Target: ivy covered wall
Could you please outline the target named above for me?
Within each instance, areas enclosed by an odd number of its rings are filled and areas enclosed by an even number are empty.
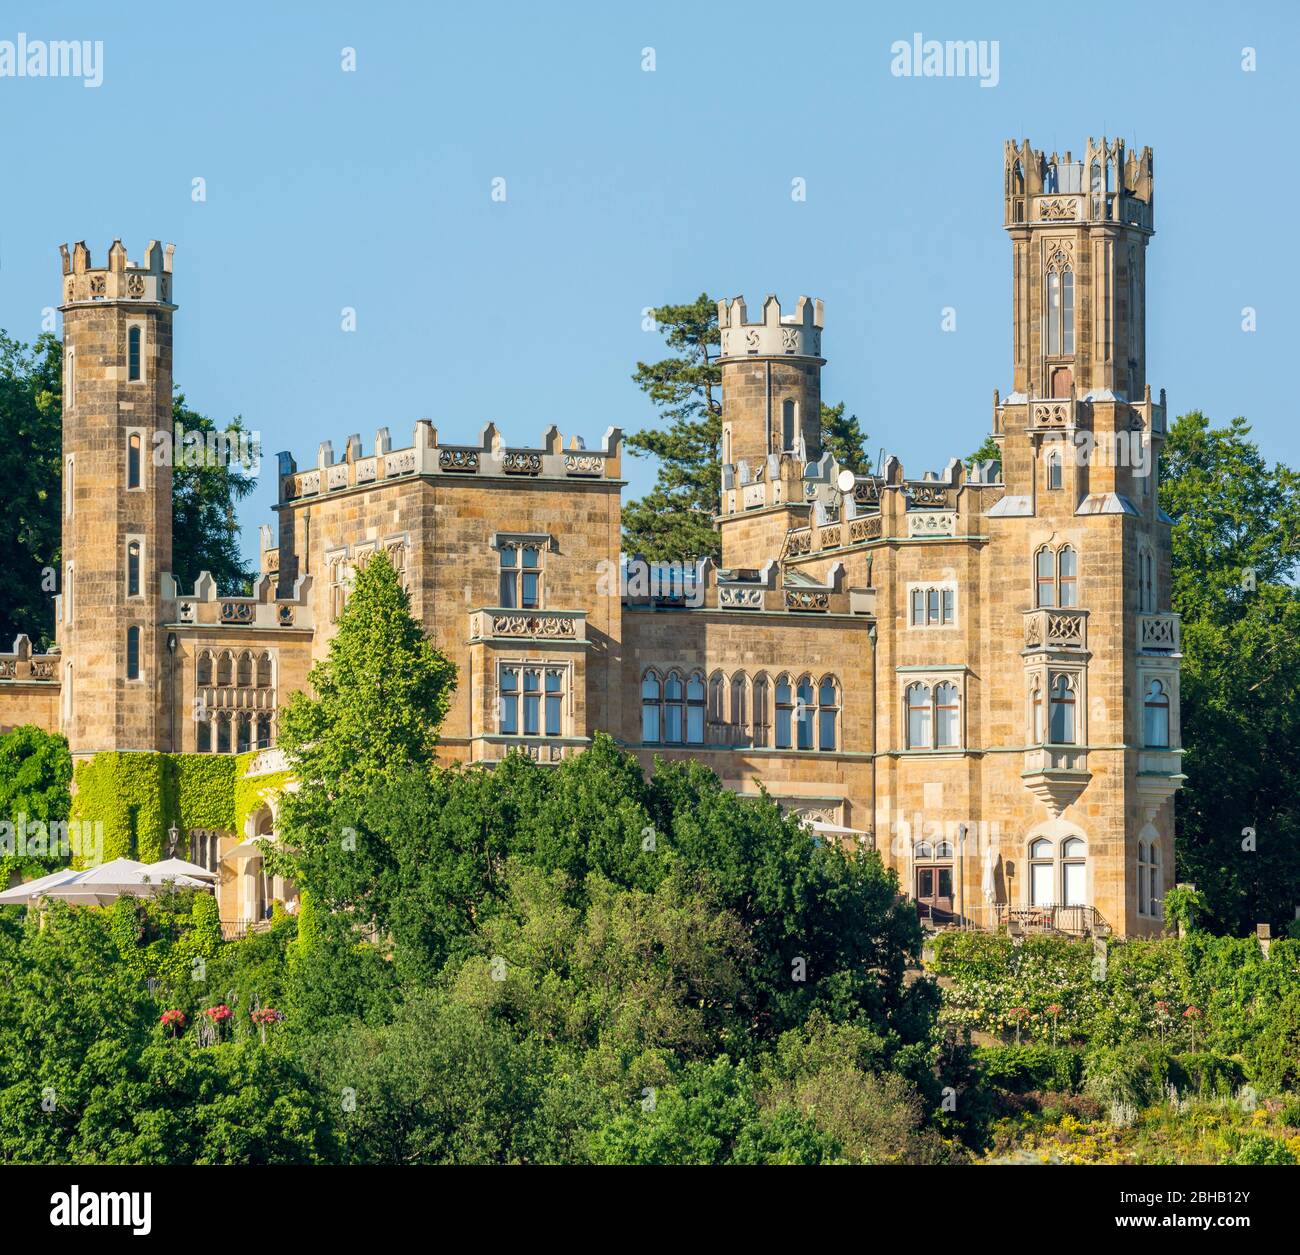
[[[191,828],[219,829],[242,837],[245,820],[263,803],[269,793],[282,789],[290,777],[288,772],[267,773],[248,780],[242,778],[259,751],[239,755],[140,753],[105,752],[75,764],[71,818],[103,826],[103,860],[126,856],[150,863],[166,856],[168,829],[175,824],[183,835],[176,854],[186,856],[184,834]],[[78,862],[93,861],[93,850],[78,850]]]

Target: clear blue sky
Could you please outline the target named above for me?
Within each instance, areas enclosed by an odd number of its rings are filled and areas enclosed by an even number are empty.
[[[57,244],[85,238],[98,264],[115,235],[137,260],[151,235],[176,242],[176,378],[192,404],[220,421],[240,412],[271,454],[284,447],[309,462],[319,441],[389,425],[398,444],[424,415],[450,440],[468,440],[491,418],[513,444],[533,444],[551,421],[594,442],[610,423],[634,430],[653,416],[628,375],[661,347],[641,326],[642,307],[709,294],[821,296],[827,304],[825,398],[847,401],[871,435],[913,474],[973,451],[988,428],[992,389],[1010,384],[1009,247],[1001,227],[1002,140],[1014,136],[1079,154],[1088,135],[1113,134],[1155,148],[1157,234],[1149,251],[1149,376],[1178,412],[1199,406],[1219,421],[1246,414],[1268,458],[1300,465],[1300,434],[1285,380],[1300,334],[1292,221],[1300,204],[1300,170],[1290,134],[1300,95],[1300,11],[1293,3],[1024,5],[684,4],[225,4],[214,6],[9,3],[0,14],[0,39],[103,39],[103,86],[65,80],[0,78],[0,113],[9,173],[0,207],[0,328],[29,340],[59,293]],[[926,38],[998,40],[1000,81],[892,77],[890,44],[920,31]],[[259,490],[242,514],[248,550],[274,498],[274,458],[267,457]],[[653,482],[648,463],[632,463],[632,494]],[[356,307],[358,331],[340,331],[342,307]],[[1240,330],[1242,307],[1258,309],[1258,331]],[[943,307],[956,307],[957,332],[940,331]],[[807,202],[791,201],[792,178],[807,179]],[[356,48],[357,72],[340,70],[343,47]],[[1257,48],[1257,72],[1240,68],[1245,45]],[[207,180],[207,202],[191,201],[193,178]],[[489,196],[496,176],[508,180],[505,204]],[[656,71],[641,70],[642,48],[655,48]]]

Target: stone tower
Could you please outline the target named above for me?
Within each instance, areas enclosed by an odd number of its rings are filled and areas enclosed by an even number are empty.
[[[1072,386],[1079,394],[1112,392],[1130,401],[1140,401],[1146,384],[1144,324],[1145,246],[1153,231],[1153,159],[1149,146],[1138,157],[1120,142],[1103,140],[1088,140],[1083,161],[1032,150],[1028,140],[1005,144],[1005,225],[1013,241],[1014,391],[1036,397],[1070,397]]]
[[[155,459],[156,433],[172,432],[172,248],[151,240],[142,266],[130,262],[121,241],[113,242],[104,268],[95,268],[85,243],[62,247],[64,336],[62,584],[59,618],[62,677],[62,727],[75,757],[108,750],[172,749],[168,636],[164,628],[164,584],[169,586],[172,557],[172,464],[170,458]]]
[[[823,301],[800,296],[792,315],[783,316],[778,298],[770,294],[763,303],[761,322],[749,323],[743,298],[718,302],[723,400],[721,455],[724,491],[736,490],[744,498],[741,512],[720,515],[723,566],[732,565],[734,554],[761,552],[764,545],[779,552],[787,528],[807,525],[810,512],[803,493],[804,468],[821,457],[821,341],[824,318]]]

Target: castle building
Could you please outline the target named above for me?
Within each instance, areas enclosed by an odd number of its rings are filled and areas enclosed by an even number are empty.
[[[394,448],[388,430],[321,445],[310,465],[279,454],[278,537],[263,526],[259,576],[252,597],[223,595],[206,574],[184,591],[171,576],[171,469],[150,456],[157,430],[171,431],[173,250],[151,243],[140,266],[115,242],[101,270],[82,244],[63,252],[64,392],[63,567],[55,652],[34,657],[25,637],[0,662],[0,727],[32,722],[67,734],[75,760],[126,752],[247,756],[247,777],[279,777],[276,713],[327,649],[356,570],[382,548],[391,558],[432,641],[455,662],[461,679],[439,743],[445,759],[490,766],[514,750],[556,764],[607,730],[651,771],[656,757],[701,759],[739,794],[765,792],[808,822],[814,837],[875,847],[928,919],[1080,932],[1155,935],[1174,870],[1174,795],[1179,785],[1179,620],[1170,611],[1170,524],[1155,496],[1167,404],[1153,399],[1145,368],[1145,250],[1153,231],[1153,156],[1090,139],[1082,159],[1005,145],[1005,227],[1012,244],[1012,385],[991,407],[1000,460],[909,476],[892,456],[872,475],[844,470],[821,444],[822,302],[719,302],[722,383],[721,561],[677,572],[621,556],[621,431],[611,427],[596,448],[549,427],[534,448],[507,447],[491,423],[471,445],[448,443],[422,418],[407,446]],[[275,833],[275,795],[237,831],[187,831],[188,852],[224,870],[223,918],[246,921],[291,889],[262,876],[259,840]]]

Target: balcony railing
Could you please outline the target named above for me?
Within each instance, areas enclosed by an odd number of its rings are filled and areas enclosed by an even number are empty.
[[[1079,608],[1041,608],[1026,612],[1024,624],[1024,641],[1027,649],[1074,649],[1083,650],[1087,648],[1087,611]]]
[[[1026,906],[999,904],[997,908],[999,925],[1027,933],[1042,933],[1075,936],[1104,936],[1111,931],[1103,916],[1093,906],[1077,904],[1049,904]]]
[[[471,612],[471,637],[478,639],[496,637],[583,642],[586,635],[586,612],[569,610],[521,610],[505,608],[488,608]]]
[[[1171,654],[1180,652],[1180,616],[1170,613],[1157,613],[1138,615],[1138,647],[1141,652]]]

